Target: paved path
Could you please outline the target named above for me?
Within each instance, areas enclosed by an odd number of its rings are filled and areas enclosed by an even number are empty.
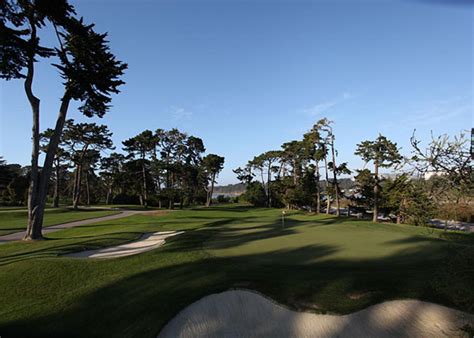
[[[144,234],[139,240],[115,246],[91,250],[87,250],[66,255],[66,256],[80,258],[102,258],[102,259],[123,257],[138,254],[152,250],[164,244],[166,239],[167,238],[184,233],[183,231],[178,232],[174,231],[161,231],[163,232],[148,233]]]
[[[126,217],[137,214],[143,214],[149,213],[154,211],[143,211],[127,210],[123,210],[121,213],[112,215],[89,219],[77,221],[56,225],[50,226],[43,228],[43,235],[52,232],[56,231],[70,228],[83,225],[92,224],[100,222],[118,219]],[[19,232],[8,234],[9,235],[0,236],[0,244],[15,241],[21,240],[24,238],[26,231],[21,231],[23,232]]]

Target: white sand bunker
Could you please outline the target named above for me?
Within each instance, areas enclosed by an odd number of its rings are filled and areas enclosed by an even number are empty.
[[[98,249],[83,251],[66,255],[70,257],[87,258],[114,258],[128,256],[138,254],[152,250],[164,244],[166,238],[178,235],[183,233],[183,231],[178,232],[172,231],[163,231],[165,232],[146,233],[139,240],[132,242],[116,246]]]
[[[430,303],[414,300],[388,301],[349,315],[323,315],[292,311],[254,292],[239,290],[234,290],[208,296],[203,298],[187,307],[165,326],[159,337],[317,337],[451,337],[462,336],[463,332],[458,329],[465,325],[474,323],[474,316],[442,306]]]

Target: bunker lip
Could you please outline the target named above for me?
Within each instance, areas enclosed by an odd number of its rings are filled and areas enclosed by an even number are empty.
[[[462,336],[461,328],[467,325],[474,325],[474,315],[466,313],[443,306],[418,300],[397,300],[384,302],[347,315],[332,315],[293,311],[265,296],[249,290],[231,290],[220,293],[208,295],[186,307],[173,318],[159,333],[158,338],[173,337],[220,337],[224,336],[239,337],[284,337],[288,336],[313,337],[414,337],[431,337]]]
[[[81,251],[65,255],[66,257],[85,258],[91,258],[106,259],[122,257],[143,253],[157,248],[164,244],[166,239],[183,233],[183,231],[161,231],[163,232],[146,233],[142,235],[140,239],[130,242],[115,246],[97,249]]]

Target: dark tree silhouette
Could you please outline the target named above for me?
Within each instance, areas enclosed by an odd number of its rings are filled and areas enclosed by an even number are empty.
[[[392,142],[383,135],[379,135],[374,141],[364,141],[357,145],[356,155],[360,156],[365,162],[373,161],[374,165],[374,177],[375,181],[374,183],[373,206],[373,222],[377,222],[378,215],[379,181],[379,168],[383,167],[387,168],[399,163],[400,163],[402,158],[396,143]]]
[[[145,208],[149,207],[148,206],[148,198],[147,175],[149,165],[149,161],[147,158],[151,155],[155,148],[155,139],[153,134],[151,130],[146,130],[141,133],[129,139],[122,142],[124,146],[124,150],[129,153],[129,157],[133,158],[138,155],[142,169],[141,173],[142,177],[142,203]]]
[[[0,4],[0,31],[2,38],[0,42],[0,76],[6,80],[23,79],[26,96],[31,106],[33,120],[32,127],[32,138],[31,173],[28,202],[28,223],[25,239],[42,239],[42,226],[48,187],[54,160],[71,100],[76,100],[82,103],[79,109],[86,116],[102,116],[109,110],[111,99],[110,94],[119,92],[118,87],[124,83],[120,78],[127,66],[115,58],[108,48],[107,34],[96,34],[93,24],[85,24],[82,18],[76,19],[74,8],[65,0],[24,0],[20,1],[2,0]],[[48,147],[41,172],[39,170],[40,134],[39,124],[40,114],[40,100],[32,90],[35,72],[35,61],[55,55],[60,61],[52,66],[57,68],[63,81],[64,89],[60,102],[58,117]],[[48,29],[57,36],[57,45],[45,47],[40,45],[39,30]]]
[[[215,180],[219,172],[223,169],[224,163],[224,157],[219,156],[214,154],[209,154],[203,158],[203,162],[202,163],[203,167],[208,179],[208,183],[210,180],[210,188],[206,188],[207,190],[207,197],[206,206],[209,207],[212,203],[212,196],[214,188]]]

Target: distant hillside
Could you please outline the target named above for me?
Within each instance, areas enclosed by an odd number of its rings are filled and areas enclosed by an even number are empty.
[[[344,190],[349,189],[353,189],[355,185],[355,181],[349,178],[339,178],[338,181],[340,189]]]
[[[244,193],[246,189],[246,185],[243,183],[239,183],[237,184],[231,184],[223,186],[218,186],[214,187],[214,191],[213,196],[216,197],[219,195],[230,196],[238,196]],[[354,181],[348,178],[339,178],[338,182],[339,182],[340,189],[345,190],[354,188]],[[325,180],[320,181],[320,184],[323,188],[325,185]]]
[[[247,186],[243,183],[239,183],[237,184],[231,184],[223,186],[218,186],[214,187],[214,196],[220,195],[231,196],[238,196],[244,193]]]

